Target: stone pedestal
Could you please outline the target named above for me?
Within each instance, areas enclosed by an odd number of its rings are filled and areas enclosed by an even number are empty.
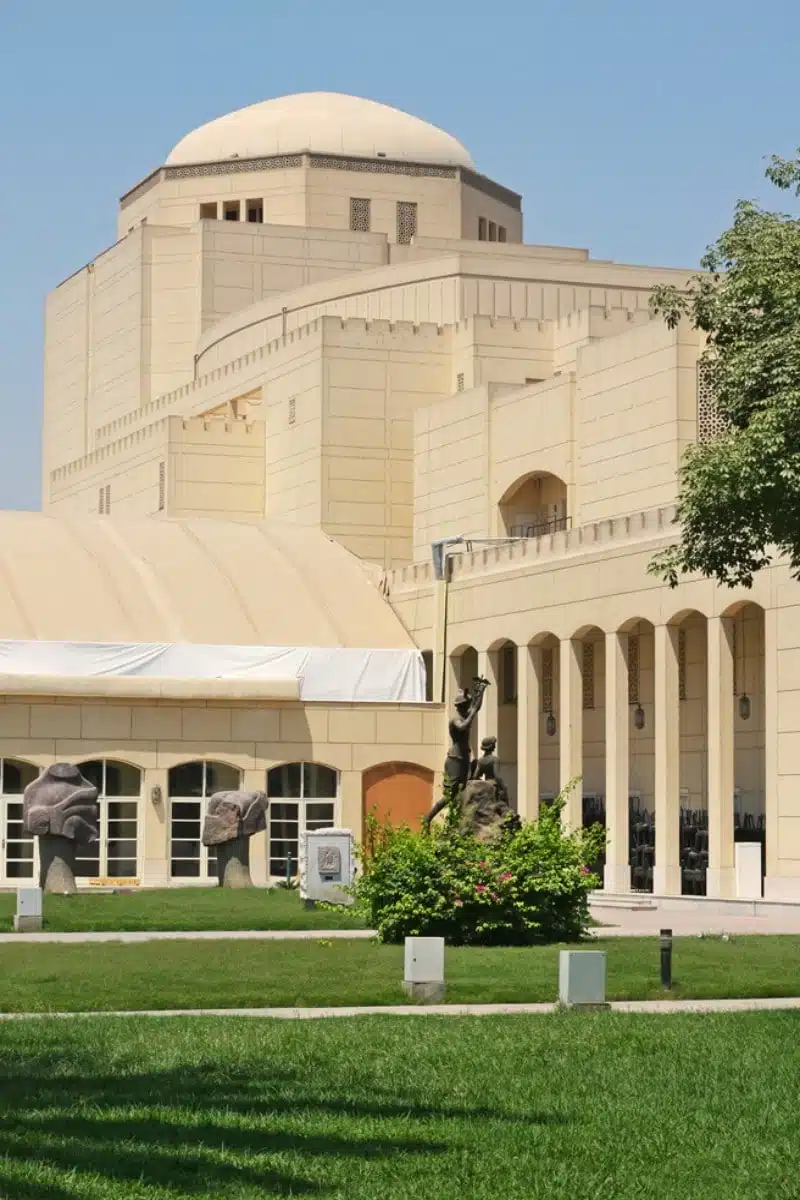
[[[444,939],[436,937],[410,937],[405,939],[404,976],[403,989],[409,997],[420,1003],[436,1003],[443,1000],[445,993],[444,970]]]
[[[606,953],[601,951],[579,951],[561,950],[559,954],[559,1004],[573,1008],[606,1008]]]
[[[243,836],[216,845],[217,872],[219,885],[228,888],[240,889],[253,887],[249,863],[249,837]]]
[[[74,874],[75,856],[75,842],[70,838],[53,834],[40,834],[39,839],[40,869],[40,886],[45,893],[71,895],[77,892]]]

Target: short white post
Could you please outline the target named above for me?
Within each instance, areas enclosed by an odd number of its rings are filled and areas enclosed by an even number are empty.
[[[445,994],[444,971],[444,939],[440,937],[407,937],[405,941],[404,986],[405,993],[415,1000],[425,1003],[436,1003],[441,1001]]]
[[[559,954],[559,1004],[570,1008],[606,1008],[606,953],[601,951],[581,951],[561,950]]]
[[[38,887],[22,887],[17,890],[17,910],[14,919],[14,930],[20,932],[37,932],[42,930],[42,890]]]

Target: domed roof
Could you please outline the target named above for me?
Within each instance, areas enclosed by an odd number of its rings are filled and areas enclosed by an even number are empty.
[[[225,115],[195,129],[178,143],[167,158],[167,166],[264,157],[305,152],[367,158],[377,158],[476,169],[471,156],[458,140],[437,127],[397,109],[369,100],[337,93],[313,92],[287,96],[261,102]]]
[[[0,639],[94,642],[185,642],[207,644],[396,649],[413,648],[413,642],[356,557],[318,529],[274,522],[252,523],[204,519],[57,517],[36,513],[4,511],[0,513]]]

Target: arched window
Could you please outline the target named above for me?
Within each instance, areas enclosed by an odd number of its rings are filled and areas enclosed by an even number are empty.
[[[98,790],[100,816],[98,842],[78,846],[75,861],[75,873],[78,879],[91,879],[136,880],[139,875],[139,829],[142,774],[139,768],[125,762],[102,759],[82,762],[77,764],[82,773]]]
[[[221,762],[194,761],[175,766],[168,771],[168,788],[170,817],[170,874],[173,879],[204,879],[216,877],[216,858],[213,850],[202,845],[201,840],[203,820],[208,799],[216,792],[240,789],[241,774],[237,768]]]
[[[272,879],[283,879],[296,876],[298,872],[300,841],[304,832],[333,826],[335,822],[339,780],[338,771],[321,764],[293,762],[272,768],[267,774],[267,783],[269,830],[268,852],[269,874]]]
[[[21,880],[33,879],[35,867],[34,860],[35,849],[34,838],[23,831],[23,794],[25,787],[40,775],[39,769],[32,764],[12,759],[0,759],[0,833],[3,849],[0,877],[10,883]]]

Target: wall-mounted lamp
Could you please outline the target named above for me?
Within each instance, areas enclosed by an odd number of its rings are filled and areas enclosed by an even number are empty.
[[[745,692],[740,696],[738,705],[740,718],[743,720],[749,720],[751,713],[751,702],[749,697]]]
[[[641,730],[645,728],[646,719],[645,712],[641,704],[638,704],[634,711],[633,717],[634,725],[637,730]]]
[[[557,731],[557,723],[554,715],[551,710],[547,716],[545,724],[545,729],[548,736],[553,737]]]
[[[162,801],[162,789],[160,785],[155,785],[151,788],[150,795],[151,801],[154,806],[160,805]]]

